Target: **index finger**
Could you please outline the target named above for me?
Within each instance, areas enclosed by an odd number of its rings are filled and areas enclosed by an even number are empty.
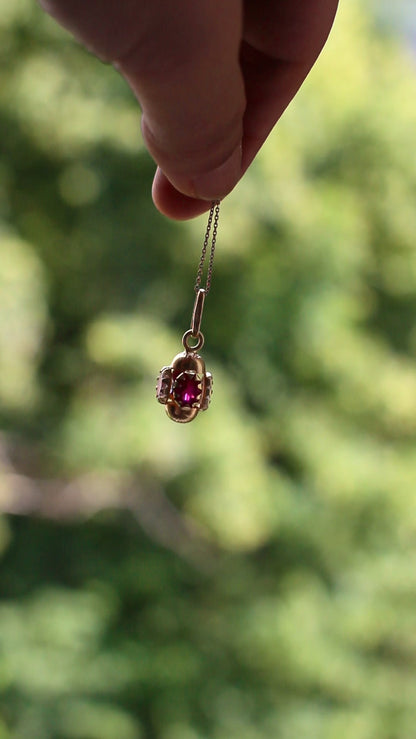
[[[245,107],[245,92],[239,61],[239,52],[242,30],[242,0],[228,0],[223,5],[209,0],[183,0],[174,3],[170,0],[160,0],[154,2],[123,0],[117,3],[106,0],[41,0],[42,6],[68,28],[101,58],[115,63],[136,94],[143,110],[142,129],[146,145],[166,177],[175,189],[190,197],[211,200],[221,198],[231,190],[240,176],[241,162],[242,120]]]

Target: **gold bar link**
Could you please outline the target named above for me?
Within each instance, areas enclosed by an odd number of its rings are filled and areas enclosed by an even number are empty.
[[[197,293],[195,300],[193,312],[192,316],[191,327],[192,337],[197,338],[200,333],[201,324],[205,298],[206,294],[206,289],[200,288]]]

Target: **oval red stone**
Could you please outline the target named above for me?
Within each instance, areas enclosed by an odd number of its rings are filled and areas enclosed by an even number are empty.
[[[201,394],[201,381],[197,378],[196,374],[188,371],[185,371],[178,376],[174,385],[174,396],[179,405],[184,406],[192,407],[194,403],[198,400]]]

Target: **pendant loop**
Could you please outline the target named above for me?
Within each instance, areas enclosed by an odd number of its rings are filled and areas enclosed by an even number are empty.
[[[190,329],[185,332],[183,336],[182,341],[184,347],[187,352],[193,352],[197,351],[202,348],[204,342],[204,338],[203,334],[199,331],[197,336],[193,335],[192,329]],[[189,341],[190,337],[197,339],[197,343],[193,346],[190,346]]]

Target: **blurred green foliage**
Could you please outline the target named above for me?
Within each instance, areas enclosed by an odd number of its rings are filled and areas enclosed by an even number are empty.
[[[121,78],[83,51],[29,0],[0,1],[0,391],[2,435],[0,441],[0,656],[0,739],[415,739],[416,711],[416,229],[416,82],[413,59],[394,40],[381,38],[355,2],[345,3],[323,57],[243,182],[223,204],[213,287],[204,321],[206,364],[216,378],[211,408],[188,427],[171,424],[153,398],[154,375],[177,352],[192,309],[192,287],[206,218],[174,225],[156,213],[149,199],[153,165],[140,143],[138,107]]]

